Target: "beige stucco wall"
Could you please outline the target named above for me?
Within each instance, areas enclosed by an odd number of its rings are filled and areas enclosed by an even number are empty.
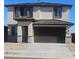
[[[33,10],[33,18],[38,20],[43,19],[52,19],[53,14],[52,11],[53,13],[53,8],[49,7],[34,7]]]
[[[66,21],[69,21],[69,15],[70,11],[69,7],[63,7],[62,19]]]
[[[69,7],[62,7],[62,18],[54,18],[53,15],[54,14],[53,11],[53,7],[34,7],[33,10],[33,18],[37,20],[42,19],[48,20],[49,19],[54,19],[66,21],[69,21]]]
[[[8,7],[8,24],[17,24],[17,21],[14,20],[13,17],[14,8],[12,7]]]
[[[53,15],[53,8],[49,7],[40,7],[40,19],[52,19]]]
[[[40,7],[33,7],[33,18],[39,20],[40,18]]]

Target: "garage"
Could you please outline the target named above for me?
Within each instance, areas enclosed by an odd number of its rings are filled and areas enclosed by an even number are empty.
[[[34,42],[45,43],[65,43],[65,29],[67,28],[63,27],[34,27]]]

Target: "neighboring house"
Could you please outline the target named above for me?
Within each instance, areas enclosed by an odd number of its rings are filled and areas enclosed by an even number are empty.
[[[71,36],[69,32],[69,28],[74,24],[70,22],[69,19],[69,13],[72,6],[73,5],[66,4],[52,3],[39,2],[35,3],[25,3],[9,4],[4,6],[8,8],[8,30],[9,40],[10,40],[21,43],[24,42],[32,43],[36,42],[35,43],[39,42],[40,43],[45,43],[43,42],[47,43],[49,42],[52,43],[66,43],[71,42]]]
[[[8,42],[8,26],[4,26],[4,42]]]

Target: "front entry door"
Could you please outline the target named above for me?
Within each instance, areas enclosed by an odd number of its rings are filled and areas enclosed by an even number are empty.
[[[23,26],[22,29],[22,42],[28,42],[28,26]]]

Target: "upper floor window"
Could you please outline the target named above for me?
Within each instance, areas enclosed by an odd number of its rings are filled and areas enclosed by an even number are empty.
[[[62,8],[61,7],[58,7],[54,8],[54,17],[57,18],[61,18],[62,16]]]
[[[20,7],[15,7],[15,17],[20,17],[18,16],[25,17],[32,17],[33,13],[33,8]]]
[[[27,12],[26,8],[22,8],[24,7],[20,8],[19,12],[20,10],[20,16],[26,16],[27,13],[26,10]]]
[[[19,11],[18,13],[19,9],[20,8],[15,8],[15,17],[18,17],[19,15]]]

